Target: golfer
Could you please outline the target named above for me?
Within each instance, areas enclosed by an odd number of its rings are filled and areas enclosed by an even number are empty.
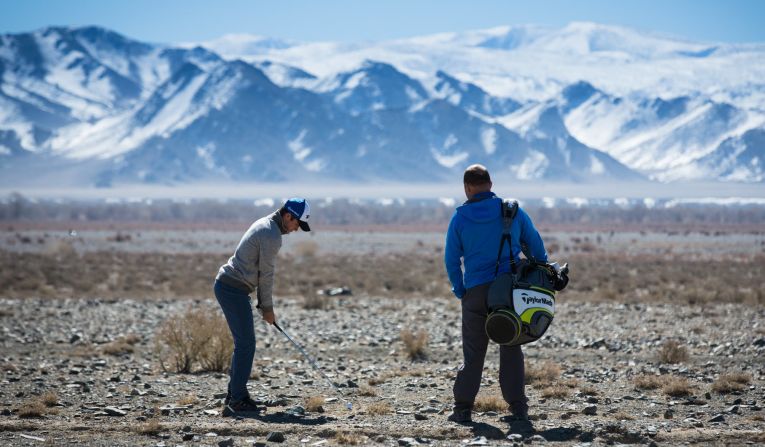
[[[246,385],[251,373],[256,344],[250,294],[257,290],[258,308],[262,314],[263,320],[270,324],[274,324],[276,319],[273,307],[272,292],[276,256],[282,244],[282,235],[297,231],[299,227],[304,231],[310,231],[308,220],[310,216],[310,207],[304,198],[292,198],[287,200],[279,210],[254,222],[241,239],[233,256],[219,270],[214,283],[214,292],[224,314],[234,341],[234,349],[229,373],[228,394],[225,401],[223,416],[256,414],[261,410],[250,397]]]
[[[468,200],[456,210],[450,222],[446,236],[445,265],[453,292],[461,301],[462,317],[462,336],[464,363],[459,369],[453,388],[454,400],[454,410],[447,420],[459,423],[469,423],[475,398],[479,390],[486,351],[489,339],[485,331],[488,291],[495,277],[497,255],[503,229],[502,200],[491,191],[492,185],[489,173],[484,166],[476,164],[468,167],[463,176],[464,190]],[[499,381],[504,400],[509,404],[513,417],[522,420],[528,420],[528,407],[524,389],[525,383],[524,357],[520,346],[504,346],[500,347]],[[547,257],[542,240],[527,214],[519,207],[511,228],[511,249],[508,257],[503,257],[499,273],[509,271],[509,256],[513,256],[518,263],[522,244],[527,245],[530,255],[540,262],[547,262]]]

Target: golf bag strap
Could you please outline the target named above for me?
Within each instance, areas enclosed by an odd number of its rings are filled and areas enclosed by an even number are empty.
[[[511,238],[511,227],[518,210],[518,203],[515,199],[512,202],[503,200],[501,204],[501,213],[503,221],[503,230],[498,253],[495,269],[495,277],[497,276],[499,267],[500,266],[501,256],[505,242],[507,240],[510,252],[510,262],[511,272],[515,274],[516,267],[514,257],[512,253]]]

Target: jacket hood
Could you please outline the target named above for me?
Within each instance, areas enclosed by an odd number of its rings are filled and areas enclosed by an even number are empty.
[[[480,223],[492,221],[501,217],[501,199],[497,197],[493,192],[480,193],[475,196],[473,201],[469,201],[458,207],[456,211],[462,216],[472,221]]]

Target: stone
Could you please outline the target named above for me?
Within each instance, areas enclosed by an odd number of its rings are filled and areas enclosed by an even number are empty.
[[[184,433],[182,437],[182,440],[185,441],[189,441],[193,440],[194,436],[194,434],[192,433]]]
[[[531,443],[543,443],[547,442],[546,437],[545,439],[542,435],[536,434],[526,440],[526,442]]]
[[[728,407],[725,411],[725,413],[735,414],[739,414],[740,410],[740,409],[739,405],[734,405],[730,407]]]
[[[596,415],[597,413],[597,406],[593,405],[585,407],[582,411],[582,413],[586,415]]]
[[[217,445],[220,447],[232,447],[234,446],[234,442],[233,438],[229,438],[227,439],[226,439],[219,441]]]
[[[718,414],[707,421],[709,422],[724,422],[725,420],[724,416],[722,414]]]
[[[429,419],[428,418],[427,416],[420,413],[415,413],[414,415],[414,419],[420,421]]]
[[[664,413],[664,418],[667,419],[672,419],[674,415],[674,411],[671,409],[667,409]]]
[[[512,433],[507,436],[507,439],[513,442],[522,442],[523,438],[524,437],[520,434],[516,433]]]
[[[468,445],[488,445],[488,441],[486,437],[482,436],[477,436],[479,437],[474,438],[468,442]]]
[[[587,398],[587,403],[597,404],[599,401],[599,399],[597,397],[591,396]]]
[[[274,431],[269,433],[266,439],[267,441],[272,442],[281,443],[285,441],[285,437],[283,433],[278,431]]]
[[[397,440],[399,446],[412,446],[419,445],[419,444],[414,438],[408,437],[404,437]]]
[[[103,410],[107,415],[112,416],[126,416],[127,412],[118,408],[114,407],[107,407]]]

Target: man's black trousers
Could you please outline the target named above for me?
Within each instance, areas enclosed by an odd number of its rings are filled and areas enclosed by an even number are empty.
[[[479,390],[485,357],[489,341],[485,331],[485,323],[488,313],[486,305],[490,283],[486,283],[467,290],[461,301],[462,311],[462,333],[464,364],[459,369],[453,388],[455,403],[455,408],[472,408],[474,401]],[[513,409],[526,407],[527,400],[524,393],[525,377],[524,357],[520,346],[499,346],[500,357],[499,380],[503,398]]]

